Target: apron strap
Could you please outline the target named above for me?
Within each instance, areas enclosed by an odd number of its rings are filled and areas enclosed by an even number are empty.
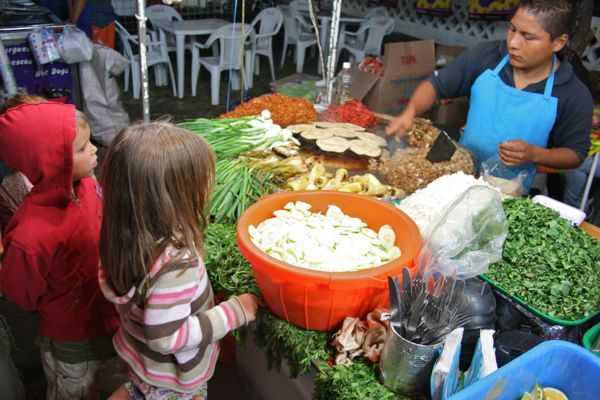
[[[509,55],[507,53],[505,56],[498,64],[491,73],[495,76],[497,76],[502,69],[507,63],[509,59]]]
[[[556,56],[554,53],[553,57],[553,61],[551,71],[549,76],[548,76],[544,92],[544,97],[546,98],[550,98],[552,93],[553,85],[554,85],[555,71]]]
[[[544,91],[544,98],[550,98],[552,93],[553,85],[554,85],[555,73],[556,56],[554,53],[553,57],[553,61],[551,71],[549,76],[548,76]],[[497,65],[492,72],[493,76],[497,76],[505,65],[506,65],[509,59],[509,55],[507,53],[504,58]]]

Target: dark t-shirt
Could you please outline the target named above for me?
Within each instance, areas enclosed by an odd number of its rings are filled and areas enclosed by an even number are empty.
[[[592,96],[586,87],[576,76],[570,63],[559,56],[561,63],[555,74],[555,79],[552,96],[558,98],[557,114],[555,122],[549,137],[548,147],[556,147],[567,148],[575,152],[582,161],[587,157],[587,153],[590,147],[590,136],[592,120],[593,104]],[[487,69],[494,69],[507,53],[505,41],[493,41],[480,43],[466,50],[451,64],[445,68],[434,73],[429,79],[435,89],[439,99],[460,97],[470,95],[471,88],[477,78]],[[514,87],[512,66],[508,62],[500,73],[501,80],[508,85]],[[522,90],[543,94],[546,82],[546,78],[543,81],[529,85]]]

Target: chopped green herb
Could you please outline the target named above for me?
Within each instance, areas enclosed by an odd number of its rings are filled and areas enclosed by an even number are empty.
[[[248,293],[254,294],[260,296],[260,292],[252,274],[251,264],[242,256],[237,245],[235,225],[217,224],[209,224],[206,233],[204,261],[213,290],[217,293],[224,293],[230,296]]]
[[[405,397],[391,391],[381,384],[377,377],[378,375],[377,366],[365,360],[359,359],[355,359],[350,366],[332,366],[324,362],[319,365],[319,371],[316,377],[315,400],[329,400],[333,399],[356,400],[374,399],[381,400],[401,400],[416,399],[413,397]]]
[[[289,368],[291,377],[294,378],[302,374],[306,374],[314,361],[329,359],[333,354],[333,348],[328,344],[331,340],[331,334],[325,332],[309,331],[292,325],[277,317],[270,312],[263,312],[258,322],[255,337],[256,344],[265,350],[269,368],[275,368],[280,369],[282,361],[286,360]]]
[[[529,305],[552,317],[568,320],[575,320],[587,317],[600,311],[600,243],[578,227],[573,227],[569,222],[547,207],[533,203],[528,198],[506,200],[503,205],[509,224],[509,231],[503,250],[503,259],[491,265],[486,276],[512,294],[518,296]]]

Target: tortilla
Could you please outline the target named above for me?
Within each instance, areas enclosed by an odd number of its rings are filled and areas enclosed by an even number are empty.
[[[363,127],[350,123],[338,123],[337,125],[340,127],[348,129],[359,132],[361,132],[367,130]]]
[[[351,130],[347,128],[341,127],[334,127],[330,128],[325,129],[330,132],[335,136],[346,138],[354,138],[358,137],[359,132]]]
[[[387,143],[386,139],[373,133],[367,132],[358,132],[357,131],[356,136],[361,139],[366,140],[373,142],[380,147],[387,147]]]
[[[359,139],[350,141],[349,149],[356,154],[360,155],[364,155],[370,157],[379,157],[382,151],[380,147],[376,144],[369,140],[365,140]]]
[[[328,152],[343,153],[348,149],[350,145],[350,141],[349,141],[341,137],[332,136],[334,137],[316,140],[316,145],[322,150]]]
[[[324,139],[330,138],[334,136],[334,133],[326,129],[321,129],[313,127],[303,131],[300,133],[301,137],[307,140],[311,140]]]
[[[335,122],[321,121],[319,121],[314,123],[316,127],[321,128],[325,128],[325,129],[329,128],[333,128],[338,126],[339,124]]]
[[[286,128],[289,130],[293,133],[300,133],[306,130],[315,128],[315,125],[313,124],[293,124],[295,125],[290,125]]]

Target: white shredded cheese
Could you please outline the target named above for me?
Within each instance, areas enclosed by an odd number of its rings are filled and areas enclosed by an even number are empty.
[[[411,217],[418,227],[423,236],[432,221],[441,214],[444,208],[454,201],[465,191],[471,186],[480,185],[498,190],[487,183],[481,178],[477,179],[460,171],[456,173],[443,176],[433,181],[427,186],[415,192],[402,201],[397,207]]]

